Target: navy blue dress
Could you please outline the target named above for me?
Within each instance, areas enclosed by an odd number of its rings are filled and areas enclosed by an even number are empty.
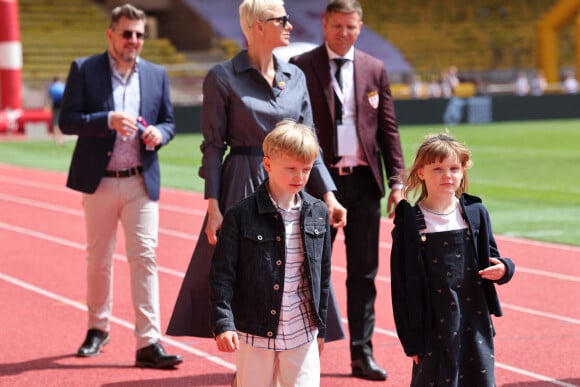
[[[422,248],[432,308],[432,329],[426,336],[426,350],[419,365],[413,364],[412,379],[411,386],[452,386],[487,387],[495,385],[494,366],[493,327],[477,266],[476,257],[471,240],[470,230],[466,229],[455,230],[422,234]]]

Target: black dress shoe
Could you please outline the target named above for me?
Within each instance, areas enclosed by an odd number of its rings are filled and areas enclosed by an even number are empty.
[[[168,369],[173,368],[184,360],[178,355],[168,355],[161,344],[158,342],[137,350],[135,366],[145,368]]]
[[[352,376],[364,379],[382,381],[386,380],[388,375],[386,371],[378,366],[374,360],[372,356],[366,356],[362,358],[351,361]]]
[[[98,355],[100,352],[101,348],[109,342],[109,334],[105,332],[98,329],[89,329],[86,337],[80,348],[78,350],[76,356],[79,357],[92,357]]]

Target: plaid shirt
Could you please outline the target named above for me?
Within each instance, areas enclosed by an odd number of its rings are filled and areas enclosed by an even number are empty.
[[[273,201],[284,220],[286,244],[286,260],[284,282],[284,288],[278,330],[276,338],[270,338],[253,335],[238,331],[239,340],[258,348],[262,348],[279,351],[297,348],[317,338],[318,332],[313,316],[310,301],[312,297],[308,284],[304,267],[304,254],[300,230],[300,213],[302,202],[297,194],[299,202],[288,211],[282,209]]]

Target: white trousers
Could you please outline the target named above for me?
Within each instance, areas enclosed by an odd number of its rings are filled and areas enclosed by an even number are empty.
[[[277,351],[253,347],[245,342],[240,341],[240,348],[236,353],[237,371],[236,369],[237,387],[318,387],[320,383],[320,363],[317,340],[314,340],[302,346],[291,350]]]
[[[146,191],[142,175],[122,178],[103,178],[94,194],[83,194],[83,204],[85,215],[87,246],[87,291],[88,327],[109,332],[113,300],[113,256],[115,252],[117,237],[117,228],[120,220],[124,231],[126,253],[130,270],[131,291],[135,316],[135,335],[137,339],[137,349],[145,347],[159,340],[161,336],[159,304],[159,287],[155,252],[157,245],[159,217],[158,203],[150,199]]]

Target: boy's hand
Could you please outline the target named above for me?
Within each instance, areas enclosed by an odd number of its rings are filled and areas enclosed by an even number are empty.
[[[504,276],[506,272],[506,268],[504,264],[500,260],[496,258],[489,258],[489,260],[493,265],[482,270],[478,272],[481,277],[488,280],[495,281],[500,280]]]
[[[317,338],[317,342],[318,346],[319,356],[321,355],[324,349],[324,339],[323,337],[321,338]]]
[[[239,342],[237,332],[233,331],[226,331],[216,336],[216,342],[218,350],[224,352],[234,352],[239,349]]]

